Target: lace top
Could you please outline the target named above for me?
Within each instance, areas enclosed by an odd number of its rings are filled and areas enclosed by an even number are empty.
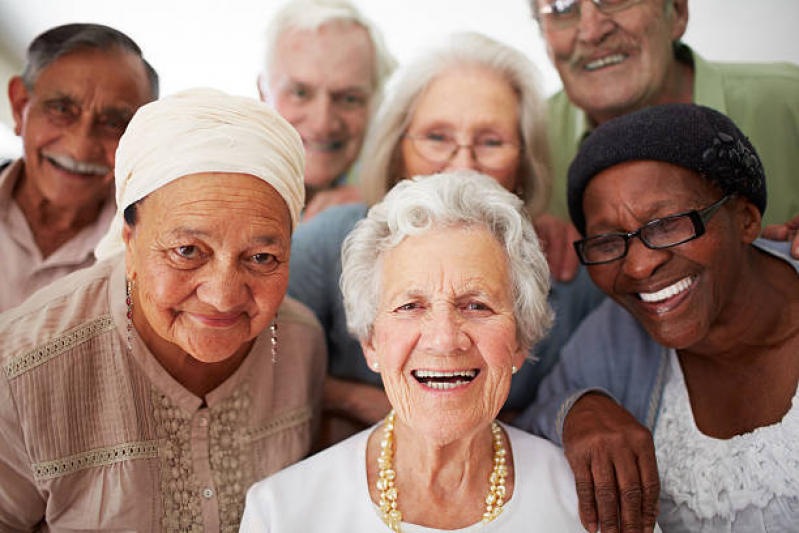
[[[799,393],[794,396],[791,409],[778,424],[758,428],[751,432],[724,440],[705,436],[696,426],[682,372],[676,352],[671,350],[670,373],[664,392],[654,437],[659,471],[661,478],[661,511],[659,522],[664,531],[725,532],[796,532],[799,525]]]

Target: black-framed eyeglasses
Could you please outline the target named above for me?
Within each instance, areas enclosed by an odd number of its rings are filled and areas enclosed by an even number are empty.
[[[625,257],[628,252],[630,239],[638,237],[645,246],[651,249],[661,249],[673,247],[690,241],[700,237],[705,233],[705,224],[732,195],[726,195],[718,201],[701,210],[693,210],[653,220],[631,233],[609,233],[592,236],[573,242],[574,246],[581,263],[585,265],[594,265],[608,263]]]
[[[499,170],[505,169],[513,163],[521,150],[521,145],[493,138],[478,140],[470,144],[458,144],[454,137],[444,134],[425,134],[423,135],[405,135],[404,138],[410,141],[418,154],[423,158],[434,164],[445,164],[452,160],[460,148],[468,148],[474,160],[481,166],[488,169]]]
[[[583,0],[548,0],[545,4],[538,9],[537,15],[539,20],[543,20],[554,29],[562,29],[570,27],[576,24],[580,19],[580,7]],[[591,0],[598,10],[605,14],[611,14],[619,12],[641,2],[641,0]]]

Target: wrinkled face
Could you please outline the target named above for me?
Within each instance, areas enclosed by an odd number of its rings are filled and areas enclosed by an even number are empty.
[[[12,82],[12,105],[16,129],[23,139],[26,178],[37,195],[53,205],[75,207],[99,203],[112,193],[115,152],[119,139],[137,108],[151,100],[151,90],[145,69],[140,59],[131,53],[118,51],[106,52],[94,49],[79,49],[56,60],[39,74],[32,92],[27,91],[21,81]]]
[[[335,179],[348,171],[358,157],[368,123],[370,102],[374,89],[375,62],[371,40],[363,27],[352,23],[334,22],[322,26],[316,30],[286,30],[278,38],[268,83],[275,108],[302,136],[306,156],[305,177],[306,185],[318,188],[328,187]]]
[[[153,352],[165,356],[186,352],[201,362],[219,362],[249,349],[250,342],[270,324],[286,292],[288,277],[291,218],[286,203],[276,191],[262,180],[249,175],[214,173],[187,176],[172,182],[149,195],[138,207],[138,220],[133,229],[125,226],[126,257],[128,278],[134,281],[133,307],[136,330]]]
[[[612,14],[602,14],[591,1],[581,1],[581,17],[577,25],[563,29],[550,28],[542,19],[541,27],[550,57],[559,74],[568,97],[578,107],[584,109],[597,124],[656,102],[664,92],[672,90],[668,76],[675,62],[672,43],[684,33],[687,22],[687,2],[683,0],[644,0],[623,11]],[[543,6],[544,0],[537,0]]]
[[[506,252],[488,231],[481,228],[435,227],[419,235],[406,238],[401,244],[382,255],[381,287],[377,314],[371,339],[362,344],[369,363],[378,362],[386,392],[400,419],[417,431],[441,443],[452,442],[471,432],[485,428],[500,410],[508,394],[512,366],[520,367],[524,360],[524,353],[518,346]]]
[[[460,145],[496,142],[520,144],[519,107],[519,98],[512,86],[498,74],[479,67],[462,67],[444,73],[436,78],[419,98],[406,134],[415,137],[439,138],[443,136],[454,138]],[[462,169],[473,169],[494,177],[502,186],[514,192],[519,184],[520,151],[502,168],[487,168],[474,158],[472,151],[468,148],[461,148],[448,163],[433,163],[421,156],[411,141],[406,138],[401,143],[402,170],[405,177]]]
[[[635,316],[657,342],[665,346],[681,349],[693,346],[705,339],[713,325],[721,322],[733,306],[729,303],[734,296],[736,283],[736,265],[741,264],[744,250],[748,244],[736,227],[732,201],[724,205],[705,223],[706,233],[695,240],[667,249],[650,250],[637,238],[630,241],[627,256],[616,261],[587,267],[591,277],[601,289]],[[653,161],[634,161],[612,167],[595,176],[586,189],[583,200],[587,236],[611,232],[631,232],[654,219],[707,207],[721,198],[723,194],[696,174],[679,166]]]

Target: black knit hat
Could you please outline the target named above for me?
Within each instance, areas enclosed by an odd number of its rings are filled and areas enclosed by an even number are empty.
[[[728,117],[710,108],[691,104],[667,104],[645,108],[609,121],[595,129],[583,143],[568,172],[568,206],[572,220],[579,231],[585,236],[585,219],[582,203],[584,191],[591,179],[603,170],[624,162],[636,160],[655,160],[678,165],[696,172],[721,189],[725,195],[734,193],[746,197],[763,213],[766,207],[766,187],[764,171],[756,152],[750,142]]]

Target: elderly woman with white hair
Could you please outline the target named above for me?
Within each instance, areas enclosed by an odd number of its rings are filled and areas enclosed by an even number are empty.
[[[40,291],[17,308],[0,316],[0,435],[0,531],[236,531],[243,510],[245,491],[254,481],[302,458],[310,450],[325,365],[324,339],[313,315],[298,302],[286,299],[291,234],[299,219],[304,197],[302,148],[297,133],[265,103],[208,90],[192,90],[146,105],[137,112],[120,141],[116,159],[117,215],[96,253],[103,260]]]
[[[507,397],[513,375],[521,367],[530,349],[545,333],[553,317],[547,299],[550,281],[546,262],[519,198],[485,175],[462,171],[405,180],[390,191],[383,202],[374,206],[347,239],[344,246],[342,285],[350,330],[359,338],[370,367],[379,372],[393,409],[383,422],[257,484],[249,491],[241,531],[414,531],[469,530],[483,522],[482,531],[581,531],[572,474],[561,451],[547,441],[494,421]]]
[[[539,89],[537,69],[523,53],[482,35],[468,32],[455,34],[404,66],[393,78],[385,99],[371,127],[362,156],[361,170],[362,182],[369,205],[378,202],[393,185],[411,176],[468,168],[485,173],[524,201],[526,212],[536,221],[548,204],[551,186],[545,131],[545,102]],[[346,236],[366,213],[367,204],[334,207],[299,228],[292,245],[292,266],[288,292],[312,309],[325,329],[329,354],[329,373],[324,392],[325,431],[328,442],[337,440],[344,433],[362,429],[384,417],[389,407],[378,376],[365,364],[358,340],[347,331],[342,297],[338,284],[341,273],[341,245]],[[558,316],[550,335],[537,347],[538,364],[522,368],[509,395],[505,414],[522,411],[535,397],[538,384],[557,359],[559,350],[579,322],[603,299],[601,295],[582,268],[572,283],[553,282],[550,301]]]

